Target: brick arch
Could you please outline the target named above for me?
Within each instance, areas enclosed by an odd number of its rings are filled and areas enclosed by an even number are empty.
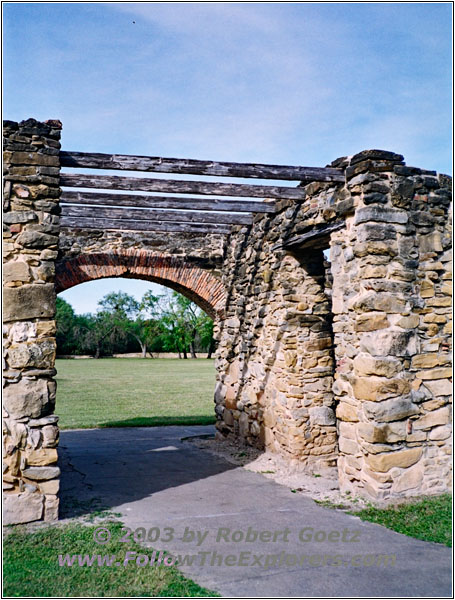
[[[193,301],[212,318],[223,318],[223,312],[226,299],[226,293],[222,282],[208,271],[187,262],[181,258],[135,249],[129,249],[121,252],[93,253],[82,254],[73,258],[65,258],[57,263],[55,280],[56,292],[59,293],[81,283],[108,277],[120,277],[141,279],[161,284],[171,288],[181,293]]]

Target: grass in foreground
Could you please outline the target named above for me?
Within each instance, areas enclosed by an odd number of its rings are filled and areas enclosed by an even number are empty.
[[[129,562],[127,566],[59,566],[58,554],[115,555],[122,562],[127,551],[135,551],[139,554],[152,555],[152,550],[132,542],[126,543],[119,543],[122,525],[120,522],[103,521],[101,525],[109,528],[112,534],[111,540],[103,545],[96,544],[93,539],[95,527],[78,524],[72,524],[61,527],[54,526],[42,528],[32,533],[27,533],[24,527],[17,526],[4,538],[4,597],[106,597],[135,597],[139,596],[152,597],[213,597],[217,594],[201,587],[181,574],[175,567],[151,566],[138,567],[134,562]]]
[[[453,544],[451,540],[452,518],[452,500],[451,495],[445,494],[440,496],[423,498],[419,501],[400,504],[386,509],[369,508],[352,513],[364,520],[380,524],[400,533],[422,540],[441,543],[449,547]]]
[[[180,425],[207,425],[215,422],[213,397],[215,382],[214,360],[200,359],[195,360],[122,358],[104,359],[60,359],[56,361],[58,387],[56,412],[60,417],[59,425],[63,428]]]

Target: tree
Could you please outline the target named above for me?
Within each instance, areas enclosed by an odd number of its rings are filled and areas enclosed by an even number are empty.
[[[74,352],[75,342],[75,329],[77,325],[77,317],[72,307],[68,302],[58,296],[56,299],[56,338],[58,353],[61,354],[71,354]]]

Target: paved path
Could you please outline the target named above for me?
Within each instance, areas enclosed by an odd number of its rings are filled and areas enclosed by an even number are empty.
[[[130,529],[159,527],[162,538],[152,545],[178,555],[195,555],[194,564],[181,567],[182,571],[201,585],[231,597],[257,596],[264,597],[310,596],[315,597],[450,597],[451,550],[441,545],[415,540],[341,512],[319,506],[310,499],[255,473],[236,467],[202,450],[181,442],[182,437],[212,433],[213,427],[118,428],[114,429],[64,431],[61,436],[62,464],[62,503],[69,517],[78,507],[68,501],[75,497],[84,502],[95,497],[122,515],[122,520]],[[275,541],[264,532],[260,541],[235,541],[237,536],[246,535],[249,527],[251,539],[256,532],[270,531]],[[199,544],[182,540],[186,529],[204,536]],[[217,565],[221,555],[227,561],[239,560],[242,552],[244,566]],[[228,530],[227,538],[216,539]],[[314,539],[304,541],[311,532]],[[375,560],[379,565],[365,566]],[[384,556],[390,557],[386,566]]]

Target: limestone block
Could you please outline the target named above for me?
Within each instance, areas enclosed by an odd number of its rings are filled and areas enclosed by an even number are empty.
[[[375,421],[384,422],[398,421],[407,417],[415,415],[419,413],[417,406],[408,398],[399,397],[379,402],[364,402],[363,407],[368,418]]]
[[[340,437],[338,441],[339,446],[339,450],[345,454],[353,455],[358,454],[360,449],[358,443],[353,440],[344,437]]]
[[[392,486],[392,491],[398,493],[411,489],[414,489],[419,487],[423,479],[424,470],[422,462],[410,468],[406,469],[402,475],[395,480]]]
[[[429,435],[429,439],[432,440],[444,440],[450,437],[452,432],[452,430],[451,426],[447,425],[442,425],[444,426],[440,426],[436,427],[430,431]]]
[[[26,248],[45,248],[53,245],[57,245],[58,241],[58,237],[53,235],[42,233],[38,231],[23,231],[18,237],[16,242]]]
[[[44,512],[44,521],[49,522],[58,520],[59,498],[55,495],[45,495]]]
[[[25,321],[20,321],[12,324],[9,333],[10,338],[12,342],[19,342],[26,341],[30,339],[35,338],[37,334],[37,323]]]
[[[370,468],[374,471],[378,471],[383,473],[389,471],[391,468],[396,467],[406,468],[416,463],[420,458],[422,454],[422,447],[413,448],[392,452],[388,452],[383,454],[367,455],[366,460]]]
[[[336,422],[334,411],[330,408],[326,406],[317,406],[309,409],[309,413],[310,421],[311,425],[321,425],[323,426],[334,425]]]
[[[5,494],[3,502],[3,521],[4,525],[8,525],[31,522],[39,520],[43,517],[44,497],[41,493],[31,493],[26,492],[17,494]]]
[[[420,418],[413,421],[413,429],[420,430],[424,430],[432,428],[439,425],[446,425],[450,420],[450,411],[448,405],[428,413]]]
[[[24,469],[23,472],[24,477],[37,481],[48,480],[57,478],[60,474],[60,468],[53,466],[32,466]]]
[[[398,320],[396,324],[400,327],[404,328],[405,329],[410,329],[418,327],[419,323],[419,316],[417,315],[412,315],[410,316],[402,317]]]
[[[10,384],[4,389],[4,406],[10,416],[17,418],[28,416],[31,417],[40,417],[48,401],[48,393],[47,382],[42,379],[33,380],[27,379],[21,379],[19,382]]]
[[[385,313],[400,313],[404,311],[406,307],[406,299],[397,297],[397,295],[384,292],[367,292],[358,297],[356,297],[348,303],[348,307],[358,312],[362,312],[379,311]]]
[[[29,367],[44,368],[52,368],[54,365],[56,350],[56,342],[52,339],[44,339],[39,341],[19,344],[10,346],[7,359],[8,365],[12,368],[16,368],[20,369]]]
[[[359,423],[358,428],[358,435],[368,442],[373,443],[394,443],[406,439],[407,434],[406,431],[406,423],[402,421],[394,423],[390,423],[386,425],[382,425],[370,423]]]
[[[248,415],[244,412],[242,412],[239,419],[239,433],[240,437],[245,437],[248,435],[249,431],[249,422]]]
[[[4,322],[8,322],[18,320],[23,320],[46,317],[51,318],[55,315],[55,299],[56,297],[54,285],[50,284],[32,285],[25,285],[15,288],[4,288],[3,293],[3,314]]]
[[[399,357],[404,356],[412,356],[418,353],[418,340],[414,331],[399,331],[384,330],[376,332],[364,334],[360,343],[360,350],[369,353],[374,356],[395,356]]]

